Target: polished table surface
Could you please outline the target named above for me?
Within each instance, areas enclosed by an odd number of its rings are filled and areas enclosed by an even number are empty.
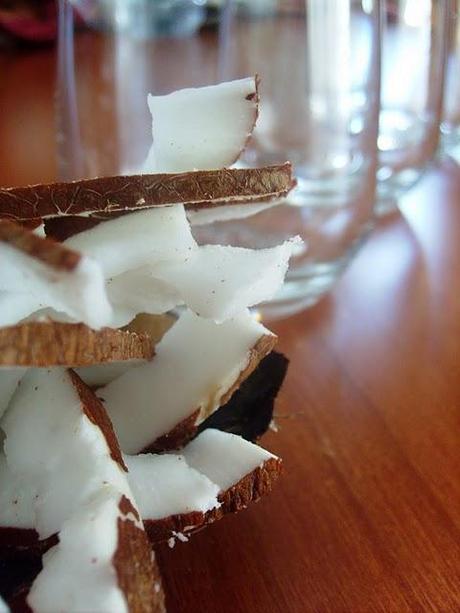
[[[383,220],[332,293],[308,311],[270,326],[280,337],[279,347],[290,359],[290,369],[276,409],[279,431],[266,434],[262,444],[285,459],[285,473],[272,494],[242,514],[228,517],[171,549],[166,545],[157,549],[170,612],[259,612],[460,611],[460,168],[447,159],[437,163],[419,185],[402,200],[402,211]],[[9,185],[51,179],[55,175],[52,95],[54,66],[50,49],[18,56],[1,55],[0,112],[0,185]],[[24,96],[24,87],[32,84],[34,96]]]

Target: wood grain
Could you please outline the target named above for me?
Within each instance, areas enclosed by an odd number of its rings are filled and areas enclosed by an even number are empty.
[[[314,308],[271,327],[280,337],[279,347],[292,362],[277,408],[279,432],[267,435],[264,445],[284,458],[285,472],[273,494],[246,512],[227,518],[172,549],[165,545],[157,548],[170,613],[217,612],[221,613],[258,612],[262,613],[460,611],[460,234],[460,170],[445,159],[403,200],[402,212],[382,221],[332,294]],[[8,112],[0,115],[0,186],[54,179],[52,143],[52,92],[43,85],[35,91],[26,126],[21,124],[20,113],[13,104],[11,88],[0,87],[0,107]],[[52,63],[41,50],[40,60],[23,56],[10,60],[22,71],[15,95],[24,97],[32,89],[38,61],[43,84],[51,82]],[[35,162],[36,151],[20,145],[44,131],[49,135],[41,141],[39,176]]]

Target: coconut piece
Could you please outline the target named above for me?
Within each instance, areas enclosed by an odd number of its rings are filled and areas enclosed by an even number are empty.
[[[188,532],[222,517],[225,513],[239,511],[269,492],[281,471],[281,460],[265,450],[235,435],[209,429],[202,433],[182,450],[180,454],[124,456],[124,461],[129,471],[128,476],[129,484],[151,542],[157,542],[169,538],[173,532]],[[7,468],[1,473],[8,492],[1,497],[0,537],[9,524],[23,528],[23,536],[17,531],[18,542],[24,542],[24,538],[31,530],[24,530],[33,526],[33,513],[30,509],[35,492],[32,486],[26,492]],[[15,494],[18,502],[14,504]]]
[[[285,198],[276,198],[263,202],[240,204],[227,204],[223,203],[212,207],[206,206],[193,209],[187,206],[187,217],[191,226],[199,226],[208,225],[212,223],[240,219],[244,219],[255,215],[268,209],[286,202]],[[93,228],[104,220],[96,217],[84,217],[83,216],[61,216],[46,219],[43,226],[45,235],[58,241],[63,241],[72,236],[78,233]]]
[[[255,441],[263,435],[269,427],[273,417],[274,402],[287,372],[288,362],[287,357],[272,350],[259,364],[255,370],[240,386],[225,405],[221,407],[204,421],[198,428],[198,432],[212,428],[239,435],[250,441]]]
[[[167,260],[183,261],[196,246],[182,205],[175,206],[140,211],[115,219],[110,220],[93,228],[75,235],[66,241],[65,245],[95,259],[102,268],[105,278],[110,278],[147,263]]]
[[[281,460],[263,449],[237,436],[214,430],[206,430],[190,443],[177,455],[154,455],[124,456],[129,472],[129,480],[151,542],[165,540],[175,533],[186,533],[219,519],[226,513],[239,511],[269,492],[281,471]]]
[[[150,266],[143,266],[137,269],[128,271],[107,281],[107,293],[113,307],[112,325],[119,327],[124,326],[134,319],[137,314],[146,311],[151,314],[163,314],[184,303],[180,293],[174,286],[154,277]],[[179,268],[183,267],[185,259],[178,264]]]
[[[237,204],[252,203],[285,196],[295,186],[290,163],[253,169],[227,169],[178,173],[168,173],[107,177],[88,179],[67,183],[41,184],[23,187],[0,188],[0,218],[24,221],[40,218],[45,219],[58,216],[96,215],[99,220],[106,214],[111,217],[126,211],[131,211],[158,206],[168,206],[176,204],[184,204],[186,209],[204,206],[215,206],[223,203],[232,205]]]
[[[158,171],[167,172],[181,172],[193,169],[217,169],[231,166],[238,158],[254,128],[258,112],[257,78],[253,77],[205,87],[179,90],[163,96],[148,96],[148,104],[152,117],[153,144],[143,167],[144,172]]]
[[[28,497],[32,494],[33,524],[40,538],[48,538],[59,531],[59,544],[47,553],[43,560],[44,567],[31,588],[28,601],[35,613],[68,610],[163,611],[161,587],[151,551],[137,511],[133,505],[124,462],[109,419],[100,401],[72,370],[56,369],[30,370],[24,378],[2,423],[6,436],[5,449],[8,471],[18,487],[29,486]],[[23,516],[23,525],[30,521],[30,516]],[[12,502],[11,491],[3,498]]]
[[[99,364],[105,362],[116,362],[128,360],[150,360],[154,354],[153,344],[149,337],[130,332],[106,328],[95,331],[82,324],[71,324],[55,322],[28,322],[0,329],[0,366],[34,366],[38,367],[49,366],[66,366]]]
[[[84,382],[87,385],[92,389],[97,389],[106,385],[126,372],[130,369],[145,363],[145,360],[128,360],[126,361],[116,362],[101,364],[97,364],[76,368],[75,371]]]
[[[266,202],[262,202],[258,203],[241,205],[223,205],[210,208],[201,208],[193,210],[191,209],[187,211],[187,217],[191,226],[199,226],[208,225],[213,223],[248,218],[285,202],[284,198],[270,200]]]
[[[108,611],[115,613],[155,613],[165,611],[161,585],[153,554],[136,510],[128,499],[111,486],[99,492],[65,522],[59,536],[59,543],[44,556],[42,570],[34,582],[27,598],[27,602],[35,613],[60,613],[64,611]]]
[[[273,347],[277,338],[246,312],[221,324],[198,317],[187,310],[165,335],[156,348],[155,360],[131,370],[98,391],[104,402],[112,421],[123,451],[130,454],[147,451],[177,448],[192,436],[197,426],[209,415],[228,400],[234,391]]]
[[[186,259],[180,262],[163,262],[152,265],[146,265],[113,278],[107,283],[107,293],[114,308],[114,325],[120,326],[128,322],[137,312],[163,313],[185,303],[191,309],[201,316],[221,322],[246,308],[270,299],[282,285],[291,254],[301,239],[296,237],[275,248],[256,250],[216,245],[205,245],[192,250]]]
[[[106,296],[104,282],[100,267],[95,261],[48,239],[42,238],[30,231],[7,221],[0,221],[0,284],[1,298],[5,298],[5,293],[12,294],[13,302],[8,310],[3,303],[0,315],[0,325],[4,325],[6,320],[10,324],[12,306],[17,305],[19,295],[24,295],[24,304],[29,304],[30,313],[36,309],[37,303],[42,307],[50,307],[67,314],[74,319],[86,323],[91,327],[98,328],[108,323],[111,316],[111,308]],[[26,315],[23,310],[18,315],[15,323]]]
[[[70,517],[74,509],[81,505],[95,492],[110,483],[122,493],[128,492],[124,466],[111,425],[100,402],[73,371],[55,368],[51,369],[31,369],[24,377],[2,422],[2,427],[6,434],[4,447],[8,464],[12,472],[20,478],[33,482],[37,488],[34,502],[35,526],[41,538],[46,538],[58,532],[66,518]]]
[[[281,461],[274,455],[238,436],[210,429],[203,432],[183,449],[180,454],[176,454],[124,456],[124,461],[128,469],[128,481],[150,540],[156,542],[167,539],[175,532],[188,532],[222,517],[225,513],[239,511],[269,492],[281,469]],[[37,535],[33,538],[34,518],[32,508],[36,490],[33,486],[26,487],[10,472],[3,458],[0,464],[0,475],[6,491],[0,495],[0,539],[9,546],[28,544],[33,554],[40,550]],[[7,527],[23,529],[8,533]]]
[[[212,245],[201,246],[191,253],[187,261],[180,264],[165,262],[149,267],[154,277],[172,285],[188,307],[200,316],[222,322],[246,308],[272,298],[282,285],[293,250],[301,241],[299,236],[276,247],[256,250],[228,246]]]
[[[25,368],[0,368],[0,419],[5,411],[13,394],[16,389],[19,382],[24,375],[26,370]],[[0,345],[0,361],[2,357],[2,353],[1,342]],[[1,337],[1,329],[0,331],[0,339]]]

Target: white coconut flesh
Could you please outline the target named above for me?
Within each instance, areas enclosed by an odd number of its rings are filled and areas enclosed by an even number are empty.
[[[208,414],[220,406],[221,399],[235,383],[242,372],[248,366],[252,349],[263,336],[273,336],[264,326],[256,321],[247,311],[221,324],[199,317],[187,310],[166,333],[157,346],[154,360],[127,372],[97,392],[103,400],[112,422],[123,452],[131,454],[138,453],[150,445],[158,438],[170,432],[178,423],[199,411],[197,423],[201,422],[203,414]]]
[[[238,436],[208,428],[199,435],[178,454],[143,454],[135,456],[124,455],[124,459],[129,471],[129,482],[143,520],[158,520],[185,513],[196,512],[204,513],[219,507],[218,495],[232,487],[270,459],[278,459],[274,455],[254,444]]]
[[[273,248],[256,250],[227,246],[207,245],[197,248],[186,261],[180,264],[170,263],[162,263],[152,267],[152,275],[174,286],[187,306],[200,316],[221,322],[250,307],[273,297],[282,285],[288,266],[289,259],[295,247],[302,240],[298,237]]]
[[[132,368],[140,365],[145,364],[145,360],[132,359],[130,360],[98,364],[74,368],[75,371],[84,382],[91,388],[98,388],[106,385]],[[0,379],[0,390],[1,388],[1,377]],[[0,378],[1,376],[1,369],[0,371]]]
[[[27,369],[21,367],[19,368],[0,368],[0,418],[1,418],[7,407],[17,387],[19,382],[24,375]]]
[[[139,312],[158,314],[164,313],[180,305],[185,304],[199,315],[220,322],[249,307],[271,298],[281,286],[293,251],[301,239],[296,237],[274,248],[256,250],[216,245],[205,245],[192,250],[187,258],[181,262],[164,262],[154,265],[146,265],[113,278],[107,283],[107,292],[114,310],[114,318],[113,325],[121,326],[129,322]]]
[[[138,268],[144,264],[166,260],[181,261],[196,247],[185,213],[183,205],[180,204],[168,207],[158,207],[136,212],[103,222],[95,227],[75,235],[65,241],[65,245],[95,259],[101,267],[105,278],[111,278],[134,268]]]
[[[99,427],[91,421],[83,411],[82,402],[73,384],[68,371],[61,368],[47,369],[31,369],[24,377],[2,421],[2,427],[6,434],[4,446],[9,468],[18,478],[32,482],[37,487],[34,501],[35,527],[41,538],[46,538],[60,530],[63,522],[80,505],[103,486],[109,483],[124,493],[129,492],[125,473],[116,461],[112,459],[106,439]]]
[[[285,198],[275,198],[264,202],[249,203],[244,205],[224,205],[212,207],[204,207],[187,211],[187,217],[191,226],[199,226],[208,225],[213,223],[248,218],[273,207],[287,202]]]
[[[33,529],[35,524],[33,505],[36,492],[36,488],[29,479],[23,479],[11,472],[4,454],[0,454],[0,528],[10,528]]]
[[[183,455],[166,454],[162,455],[152,454],[143,454],[135,456],[124,455],[124,459],[129,471],[128,477],[132,492],[138,507],[142,519],[157,520],[176,515],[190,513],[194,511],[204,513],[215,508],[219,505],[217,498],[220,490],[218,486],[207,478],[205,474],[200,473],[189,466]]]
[[[35,613],[61,613],[65,611],[127,613],[128,609],[126,598],[119,586],[113,560],[118,544],[118,520],[122,515],[119,508],[121,497],[120,492],[110,487],[106,487],[80,508],[64,523],[59,534],[59,544],[46,553],[43,559],[43,569],[36,578],[28,595],[27,602]]]
[[[124,460],[128,470],[128,482],[142,519],[157,521],[179,515],[196,512],[204,514],[220,506],[218,496],[236,485],[244,478],[263,466],[266,461],[277,458],[266,450],[238,436],[212,429],[206,429],[179,453],[163,454],[143,454],[135,456],[125,455]],[[2,487],[0,494],[0,527],[34,528],[33,506],[37,488],[30,482],[22,481],[11,472],[4,456],[0,455],[0,480]]]
[[[256,79],[253,77],[206,87],[180,90],[164,96],[148,96],[148,104],[152,117],[153,144],[143,168],[143,172],[180,172],[192,170],[205,170],[218,169],[230,166],[238,157],[253,130],[257,115],[257,96]]]
[[[112,325],[118,327],[128,324],[138,313],[163,314],[182,304],[183,300],[175,287],[159,279],[154,278],[150,266],[142,266],[136,269],[128,271],[107,281],[107,293],[113,307],[113,314]]]
[[[9,608],[3,599],[0,596],[0,613],[10,613],[10,609]]]
[[[0,316],[0,325],[6,325],[16,323],[29,315],[39,308],[49,307],[65,313],[76,321],[82,322],[94,328],[99,328],[109,323],[111,318],[111,308],[106,295],[104,279],[99,264],[90,258],[82,257],[73,270],[62,270],[46,264],[37,258],[22,252],[12,245],[0,243],[0,300],[4,299]],[[13,309],[20,305],[15,317]]]
[[[181,452],[190,467],[205,475],[219,487],[220,492],[224,492],[233,486],[256,469],[262,467],[265,462],[271,459],[278,459],[273,454],[239,436],[214,429],[206,429],[185,447]]]

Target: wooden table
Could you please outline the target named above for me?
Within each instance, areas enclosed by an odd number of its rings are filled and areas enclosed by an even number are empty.
[[[280,346],[292,362],[277,408],[278,433],[269,432],[263,445],[285,458],[285,475],[272,495],[244,513],[227,518],[172,549],[161,547],[158,551],[170,612],[261,612],[460,611],[460,195],[460,169],[448,160],[439,163],[403,201],[402,212],[383,220],[332,294],[311,310],[271,326],[280,336]],[[4,77],[0,87],[0,185],[17,184],[54,177],[52,90],[54,64],[50,49],[14,57],[1,56],[0,63]],[[34,95],[23,96],[26,86]]]

